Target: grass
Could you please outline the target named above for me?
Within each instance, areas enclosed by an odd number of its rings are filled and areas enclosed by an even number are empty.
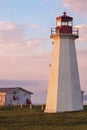
[[[60,113],[50,114],[45,113],[41,110],[41,106],[34,106],[32,110],[30,110],[28,106],[22,108],[22,109],[18,106],[12,107],[8,106],[10,107],[0,107],[0,130],[87,130],[87,108],[85,105],[84,110],[85,111],[73,112]]]

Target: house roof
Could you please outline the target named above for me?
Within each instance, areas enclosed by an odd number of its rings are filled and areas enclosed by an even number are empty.
[[[0,88],[0,92],[7,92],[17,89],[21,90],[30,94],[34,94],[33,93],[20,87],[15,87],[11,88]]]

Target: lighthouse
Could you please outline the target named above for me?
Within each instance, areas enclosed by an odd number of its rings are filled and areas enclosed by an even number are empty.
[[[76,53],[75,45],[75,41],[79,36],[79,32],[77,28],[73,28],[73,18],[69,16],[68,17],[65,11],[63,14],[63,15],[56,18],[56,28],[52,28],[51,30],[51,34],[50,38],[54,41],[53,42],[52,62],[50,66],[50,75],[48,88],[47,95],[46,105],[45,112],[50,113],[64,112],[71,111],[76,111],[83,110],[82,95],[81,96],[80,82],[79,77],[77,60]]]

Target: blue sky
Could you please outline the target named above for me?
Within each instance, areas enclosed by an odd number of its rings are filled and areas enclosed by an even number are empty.
[[[79,71],[80,75],[81,87],[87,94],[87,79],[86,81],[87,73],[87,20],[87,15],[86,17],[87,9],[87,2],[84,0],[83,1],[79,0],[76,1],[74,0],[24,0],[0,0],[0,87],[22,87],[34,92],[33,101],[36,102],[45,102],[47,89],[48,85],[49,75],[49,65],[51,61],[51,57],[52,47],[50,36],[50,31],[51,27],[55,27],[56,25],[56,17],[60,16],[65,11],[66,11],[68,15],[74,18],[74,26],[78,27],[80,31],[80,36],[78,40],[76,40],[76,45],[78,60]]]

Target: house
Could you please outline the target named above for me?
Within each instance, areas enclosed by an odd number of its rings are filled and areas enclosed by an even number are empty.
[[[12,105],[22,105],[20,104],[24,105],[28,105],[32,103],[31,100],[31,96],[33,93],[26,90],[20,87],[16,87],[14,88],[0,88],[0,106],[2,106],[7,105],[5,106]]]

